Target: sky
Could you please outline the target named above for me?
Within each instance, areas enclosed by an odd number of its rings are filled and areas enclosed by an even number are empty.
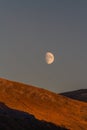
[[[16,1],[11,0],[5,1],[7,0],[0,0],[0,77],[15,81],[21,82],[32,85],[42,88],[50,90],[54,92],[59,93],[67,91],[72,91],[74,90],[87,88],[87,1],[85,0],[14,0]],[[45,62],[45,55],[48,51],[52,52],[55,57],[55,62],[49,65]]]

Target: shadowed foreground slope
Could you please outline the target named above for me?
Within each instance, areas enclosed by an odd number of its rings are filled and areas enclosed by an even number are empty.
[[[37,130],[35,129],[42,130],[66,130],[65,128],[61,127],[59,127],[55,125],[52,123],[47,122],[38,120],[37,119],[36,120],[34,116],[29,114],[25,112],[20,111],[12,109],[11,109],[4,104],[5,103],[0,103],[0,130]]]
[[[20,83],[9,81],[4,79],[0,79],[0,102],[2,102],[6,104],[9,108],[14,109],[21,111],[26,112],[35,116],[35,118],[39,120],[43,120],[47,122],[50,122],[59,126],[65,126],[63,127],[68,128],[71,130],[86,130],[87,126],[87,103],[74,100],[71,99],[61,95],[55,94],[57,93],[50,92],[50,91],[39,88],[34,87],[29,85],[27,85]]]
[[[60,94],[63,95],[67,97],[81,101],[87,102],[87,89],[83,89],[74,91],[62,93]]]

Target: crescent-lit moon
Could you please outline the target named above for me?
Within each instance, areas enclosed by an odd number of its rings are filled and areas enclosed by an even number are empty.
[[[53,53],[49,52],[47,52],[45,56],[46,63],[48,64],[52,64],[54,61],[54,57]]]

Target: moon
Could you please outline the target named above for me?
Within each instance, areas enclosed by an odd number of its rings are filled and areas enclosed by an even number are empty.
[[[54,57],[53,53],[49,52],[46,52],[45,59],[47,64],[52,64],[54,61]]]

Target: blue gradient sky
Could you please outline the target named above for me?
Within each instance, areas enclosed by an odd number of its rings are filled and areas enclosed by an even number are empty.
[[[56,92],[61,92],[73,90],[78,89],[87,88],[87,1],[85,0],[14,0],[16,1],[11,0],[5,1],[7,0],[0,0],[0,77],[6,78],[12,80],[18,81],[33,85],[50,90]],[[54,52],[55,57],[55,61],[52,65],[47,65],[45,61],[45,53],[48,51]]]

